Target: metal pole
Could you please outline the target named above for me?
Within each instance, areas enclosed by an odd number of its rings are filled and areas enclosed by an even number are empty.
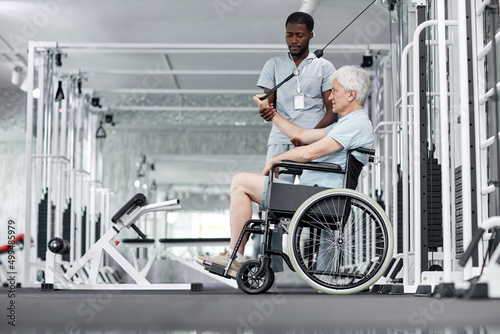
[[[408,51],[413,48],[413,43],[409,43],[404,49],[402,53],[401,70],[401,82],[402,86],[401,93],[402,100],[401,115],[402,137],[402,157],[401,161],[402,177],[402,204],[403,209],[402,213],[403,247],[403,285],[405,286],[409,285],[409,237],[410,233],[409,224],[409,187],[408,165],[409,149],[409,144],[408,99]]]
[[[439,100],[440,104],[440,118],[441,152],[442,192],[443,251],[444,282],[451,282],[451,226],[450,191],[450,158],[449,147],[450,147],[449,138],[448,91],[448,83],[446,67],[447,59],[445,15],[445,0],[439,0],[437,4],[438,28],[438,70],[439,88],[440,96]]]
[[[30,273],[31,251],[31,247],[29,247],[31,238],[31,224],[32,176],[32,149],[33,127],[33,109],[34,105],[33,100],[33,86],[35,65],[34,62],[34,56],[35,50],[33,41],[30,41],[28,47],[28,69],[27,80],[28,84],[27,91],[26,129],[26,153],[25,157],[26,171],[25,178],[26,182],[25,187],[25,210],[26,214],[25,219],[25,228],[24,232],[25,236],[25,240],[28,240],[28,246],[25,253],[24,262],[24,276],[22,282],[25,283],[30,283]]]
[[[471,164],[476,162],[471,160],[471,155],[475,159],[474,148],[471,149],[471,141],[474,141],[474,126],[473,126],[469,108],[469,97],[471,93],[470,89],[469,78],[470,71],[469,70],[468,59],[471,52],[467,41],[468,29],[470,25],[467,20],[466,1],[458,1],[457,4],[459,26],[458,24],[458,48],[459,84],[461,133],[462,181],[462,215],[463,237],[463,245],[468,245],[472,239],[472,211],[472,189],[473,189],[471,177],[472,171]],[[472,260],[464,268],[464,279],[468,279],[472,277]],[[467,2],[470,7],[470,1]],[[475,257],[477,263],[477,254]]]

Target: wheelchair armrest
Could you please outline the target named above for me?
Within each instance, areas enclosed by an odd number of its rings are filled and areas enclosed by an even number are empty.
[[[302,175],[303,169],[298,168],[286,167],[281,167],[283,168],[279,171],[279,175],[284,174],[295,175],[299,176]]]
[[[306,169],[307,170],[311,170],[327,172],[337,172],[343,173],[341,166],[337,164],[324,162],[297,162],[289,160],[284,160],[272,166],[270,175],[272,181],[273,172],[275,168],[285,168],[289,170],[296,171],[300,171],[300,175],[302,170]]]

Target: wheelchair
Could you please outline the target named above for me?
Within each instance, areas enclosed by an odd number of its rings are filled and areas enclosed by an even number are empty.
[[[259,259],[245,261],[238,270],[236,279],[239,288],[246,293],[252,294],[264,293],[270,289],[274,281],[274,273],[270,266],[272,254],[281,256],[290,269],[295,272],[311,287],[321,292],[329,294],[351,294],[366,290],[378,280],[387,268],[392,257],[394,240],[391,223],[383,209],[371,198],[355,190],[363,165],[353,154],[354,150],[369,155],[369,161],[373,161],[374,150],[362,148],[348,150],[345,171],[337,164],[318,162],[301,163],[290,161],[283,161],[273,166],[270,172],[266,214],[264,220],[251,220],[247,221],[240,235],[229,262],[226,267],[213,263],[204,268],[210,272],[229,278],[227,273],[236,255],[236,251],[244,237],[252,233],[263,235]],[[274,168],[280,168],[280,173],[300,175],[304,169],[344,174],[344,188],[338,189],[273,182]],[[282,228],[287,237],[287,253],[271,249],[271,234],[278,228]]]

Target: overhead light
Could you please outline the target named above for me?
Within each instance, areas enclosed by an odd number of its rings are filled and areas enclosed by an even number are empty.
[[[19,87],[21,91],[26,92],[27,94],[28,88],[28,81],[26,76],[22,82]],[[40,96],[40,90],[39,88],[35,88],[32,93],[32,97],[36,99],[38,99]]]
[[[15,66],[12,71],[11,79],[11,83],[16,86],[18,86],[22,83],[23,77],[23,68],[19,66]]]
[[[56,92],[55,101],[58,102],[64,99],[64,94],[62,88],[62,82],[60,79],[58,82],[58,87]]]
[[[299,10],[300,12],[304,12],[310,14],[311,16],[318,6],[319,2],[319,0],[303,0],[303,3]]]
[[[28,88],[28,79],[26,76],[20,85],[19,89],[25,92],[27,92]]]

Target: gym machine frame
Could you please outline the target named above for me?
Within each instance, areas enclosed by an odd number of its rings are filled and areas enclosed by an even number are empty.
[[[203,287],[201,283],[180,283],[152,284],[121,254],[113,247],[119,243],[115,238],[123,228],[133,228],[141,238],[145,239],[146,237],[135,224],[143,215],[152,212],[182,209],[178,199],[152,204],[148,204],[145,195],[138,193],[131,199],[113,216],[112,221],[115,225],[110,228],[91,248],[64,273],[59,268],[55,266],[55,259],[56,253],[47,259],[47,267],[59,281],[62,288],[70,289],[91,290],[95,289],[106,290],[116,289],[129,290],[187,290],[200,291]],[[134,283],[99,283],[98,280],[101,267],[101,260],[104,252],[114,259],[119,266],[136,282]],[[42,290],[49,290],[59,286],[55,286],[55,282],[47,282],[42,285]],[[73,282],[83,276],[85,284],[76,284]],[[90,263],[90,269],[87,276],[85,265]]]

